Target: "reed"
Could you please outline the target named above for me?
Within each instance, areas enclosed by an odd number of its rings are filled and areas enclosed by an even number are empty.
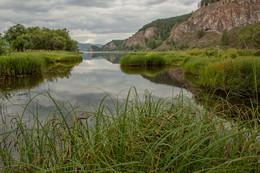
[[[0,76],[4,77],[7,76],[17,76],[24,75],[41,74],[46,65],[50,63],[63,62],[78,62],[82,61],[82,57],[77,53],[68,52],[62,51],[26,51],[28,52],[16,53],[12,53],[8,55],[2,56],[0,56]]]
[[[154,66],[163,64],[172,65],[177,65],[184,69],[185,74],[193,75],[195,80],[193,80],[194,84],[201,88],[206,89],[210,91],[221,90],[227,93],[243,95],[244,96],[251,96],[255,94],[259,94],[260,84],[260,66],[259,51],[247,50],[232,49],[222,50],[214,50],[192,49],[192,50],[173,52],[142,53],[132,53],[122,59],[121,64],[123,66],[141,66],[139,67],[147,66],[145,67]],[[153,57],[153,61],[148,61],[146,57]],[[157,57],[163,60],[163,63],[157,61]]]
[[[178,98],[156,99],[148,92],[141,98],[133,87],[131,88],[127,97],[123,100],[108,95],[102,99],[99,105],[94,105],[90,112],[83,112],[73,106],[67,108],[55,101],[50,95],[46,94],[56,107],[56,111],[43,118],[37,113],[30,113],[26,105],[23,114],[12,119],[11,126],[3,126],[0,136],[0,169],[4,172],[75,172],[79,171],[92,172],[257,172],[259,168],[259,124],[253,119],[247,122],[229,121],[217,117],[216,114],[222,114],[213,106],[210,110],[206,110],[195,104],[193,100],[187,99],[180,93]],[[27,114],[32,114],[34,118],[26,121],[23,117]],[[106,100],[110,101],[109,105],[104,104]]]

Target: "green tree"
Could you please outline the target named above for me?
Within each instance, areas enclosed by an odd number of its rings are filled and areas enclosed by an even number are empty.
[[[2,37],[0,33],[0,55],[2,55],[6,53],[8,49],[4,39]]]
[[[60,29],[56,30],[47,28],[32,27],[26,28],[19,24],[8,29],[8,30],[5,34],[5,38],[10,44],[13,49],[18,51],[22,51],[30,49],[33,50],[61,50],[74,51],[78,51],[77,42],[71,39],[69,35],[69,31],[65,28],[66,29]]]
[[[26,33],[27,32],[25,27],[23,25],[19,24],[16,25],[11,27],[5,32],[5,36],[4,37],[7,42],[11,45],[12,44],[12,40],[13,41],[19,36]]]

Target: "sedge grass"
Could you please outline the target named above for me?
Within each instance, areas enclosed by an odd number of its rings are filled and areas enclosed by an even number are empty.
[[[36,112],[32,120],[27,120],[23,118],[28,111],[26,106],[23,114],[14,118],[10,127],[6,125],[0,135],[0,170],[6,172],[112,172],[255,172],[259,171],[259,124],[251,125],[255,120],[247,123],[238,121],[229,122],[214,115],[219,114],[214,107],[209,111],[203,109],[199,106],[195,105],[193,101],[185,98],[181,93],[178,98],[159,99],[155,100],[150,93],[146,93],[143,97],[139,97],[134,87],[131,88],[125,101],[108,95],[90,112],[82,112],[74,107],[66,108],[59,104],[48,94],[47,95],[56,107],[56,111],[44,119]],[[110,99],[111,103],[108,107],[105,103],[105,99]],[[68,122],[69,117],[72,121]]]
[[[194,49],[186,51],[167,52],[147,53],[132,53],[125,57],[121,61],[121,66],[139,66],[143,67],[156,66],[160,66],[161,64],[170,65],[177,65],[181,66],[186,74],[193,75],[195,80],[193,80],[194,84],[201,88],[205,88],[210,91],[221,90],[225,92],[230,92],[233,94],[239,94],[247,97],[252,95],[259,94],[260,84],[260,66],[259,51],[245,50],[230,49],[226,50],[211,50]],[[153,61],[148,61],[146,57],[152,57]],[[157,59],[163,60],[163,62],[158,62],[157,64]]]
[[[46,64],[60,62],[77,62],[82,61],[82,57],[77,53],[60,51],[26,51],[28,52],[13,53],[4,56],[0,56],[0,75],[1,77],[10,76],[33,75],[31,74],[41,74],[44,69],[46,65]]]

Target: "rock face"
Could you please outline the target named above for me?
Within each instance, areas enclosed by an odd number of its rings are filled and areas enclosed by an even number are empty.
[[[195,32],[199,30],[203,30],[207,32],[212,32],[221,33],[225,30],[230,30],[236,27],[241,27],[245,26],[249,24],[254,24],[260,22],[260,0],[222,0],[220,1],[205,7],[202,7],[193,13],[191,18],[188,21],[184,22],[177,27],[172,29],[169,39],[172,39],[176,41],[180,40],[186,33],[190,33]]]
[[[139,44],[141,46],[145,46],[145,43],[142,41],[146,38],[150,38],[155,35],[156,28],[154,27],[149,27],[151,28],[147,28],[144,32],[143,30],[138,32],[126,40],[125,39],[124,45],[130,47],[130,46]]]
[[[113,41],[109,43],[104,46],[104,48],[109,49],[115,49],[117,47],[114,43]]]

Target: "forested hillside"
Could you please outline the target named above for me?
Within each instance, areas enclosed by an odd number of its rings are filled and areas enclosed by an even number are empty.
[[[181,16],[174,17],[163,19],[158,19],[150,23],[143,26],[138,32],[144,30],[148,29],[146,28],[155,27],[157,29],[155,38],[157,39],[166,40],[169,36],[171,30],[174,26],[179,24],[187,20],[191,17],[191,12],[190,14],[186,14]]]
[[[180,16],[163,19],[158,19],[150,23],[145,25],[133,36],[132,37],[125,40],[114,40],[108,43],[104,46],[104,50],[139,50],[148,47],[152,49],[154,49],[161,45],[164,41],[166,41],[170,34],[171,29],[175,26],[187,20],[191,17],[191,13]],[[155,32],[153,33],[151,37],[149,37],[145,36],[145,32],[150,29],[148,28],[155,28]],[[132,40],[136,40],[133,43]]]

